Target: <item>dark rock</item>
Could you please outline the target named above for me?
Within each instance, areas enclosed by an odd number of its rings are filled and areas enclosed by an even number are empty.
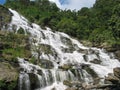
[[[72,87],[72,83],[70,81],[66,80],[65,81],[64,79],[63,84],[67,86]]]
[[[119,50],[115,52],[116,57],[120,60],[120,50]]]
[[[88,59],[87,55],[83,55],[84,60],[85,60],[87,63]]]
[[[113,69],[114,73],[114,77],[115,76],[120,79],[120,67],[115,68]]]
[[[40,60],[40,65],[41,67],[46,69],[50,69],[54,68],[54,67],[53,63],[49,60]]]
[[[117,49],[113,47],[109,47],[105,48],[108,52],[115,52]]]
[[[118,79],[115,75],[114,77],[114,74],[109,73],[107,77],[106,76],[105,81],[109,81],[110,82],[113,84],[118,84],[119,82],[119,77]],[[108,82],[108,84],[109,84],[109,83]]]
[[[76,49],[72,48],[63,48],[62,46],[62,52],[67,53],[74,53],[72,52]]]
[[[93,78],[97,78],[98,76],[96,72],[92,69],[91,70],[90,66],[84,66],[84,68],[83,69],[87,71]]]
[[[29,75],[30,82],[31,90],[35,90],[36,88],[40,88],[39,81],[37,75],[33,73],[28,73]]]
[[[37,71],[39,75],[43,75],[43,74],[42,70],[37,70]]]
[[[96,64],[101,64],[101,61],[97,59],[95,59],[89,62]]]
[[[88,54],[88,50],[86,49],[81,49],[77,50],[77,51],[84,54]]]
[[[108,75],[105,79],[105,83],[107,84],[111,84],[111,86],[108,86],[104,89],[107,90],[120,90],[120,68],[118,67],[113,69],[113,75],[112,73],[108,74]]]

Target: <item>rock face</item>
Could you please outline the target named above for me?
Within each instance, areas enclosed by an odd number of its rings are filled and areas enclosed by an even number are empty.
[[[116,67],[118,68],[114,68],[113,73],[114,74],[110,73],[112,74],[108,74],[108,75],[105,79],[105,83],[108,84],[112,84],[114,86],[109,87],[108,86],[106,90],[120,90],[120,68]]]
[[[17,70],[8,63],[4,62],[1,62],[0,65],[0,80],[5,80],[3,81],[9,82],[14,81],[18,79],[18,74]]]
[[[10,64],[6,62],[0,62],[0,90],[9,90],[7,89],[12,90],[17,89],[17,83],[19,75],[18,74],[17,69],[16,69]]]
[[[116,57],[120,60],[120,50],[119,50],[115,52]]]
[[[7,26],[7,25],[11,20],[12,13],[6,8],[4,6],[0,5],[0,29],[4,28],[3,27],[3,26]]]

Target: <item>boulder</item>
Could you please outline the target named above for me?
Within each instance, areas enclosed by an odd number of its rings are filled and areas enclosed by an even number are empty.
[[[64,90],[78,90],[78,88],[76,87],[71,87],[70,89],[70,87]]]
[[[115,68],[113,69],[114,73],[114,77],[115,76],[120,79],[120,67]]]
[[[99,59],[95,59],[89,62],[96,64],[101,64],[102,61],[98,60]]]
[[[72,83],[70,81],[66,80],[65,81],[64,79],[63,84],[67,86],[72,87]]]
[[[120,60],[120,50],[119,50],[115,52],[116,57]]]
[[[112,84],[110,83],[114,84],[118,84],[119,82],[119,78],[118,78],[115,76],[113,75],[115,74],[109,73],[107,77],[105,79],[106,83],[107,81],[111,82],[106,84]]]
[[[105,82],[106,84],[110,84],[110,86],[106,86],[106,89],[104,90],[120,90],[120,68],[118,67],[113,69],[113,73],[109,73],[107,77],[105,77]]]

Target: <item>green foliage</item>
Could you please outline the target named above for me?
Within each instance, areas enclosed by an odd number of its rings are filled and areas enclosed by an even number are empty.
[[[70,34],[68,35],[76,36],[76,32],[75,31],[77,28],[77,24],[75,23],[76,22],[70,19],[64,18],[58,23],[57,27],[58,31],[60,31]]]
[[[0,54],[2,57],[3,58],[6,60],[11,61],[11,60],[15,62],[17,61],[16,58],[18,57],[25,58],[29,58],[31,56],[30,47],[29,48],[30,45],[28,40],[28,36],[26,36],[23,34],[15,34],[11,32],[8,32],[0,31],[0,44],[1,46],[0,50],[1,48],[1,53]]]
[[[64,32],[74,37],[76,37],[83,40],[89,40],[95,43],[100,44],[104,43],[105,42],[109,43],[109,42],[114,42],[114,44],[120,41],[120,4],[120,0],[96,0],[96,1],[92,8],[83,7],[81,10],[77,11],[65,10],[61,10],[57,7],[55,3],[52,3],[47,0],[36,0],[31,2],[30,0],[25,1],[23,0],[16,0],[12,1],[8,0],[6,1],[10,1],[5,4],[5,6],[16,10],[20,13],[26,17],[32,22],[34,22],[42,26],[42,27],[47,26],[48,26],[54,30]]]
[[[25,34],[24,29],[20,28],[17,32],[19,34]]]
[[[17,89],[17,81],[8,82],[8,83],[4,81],[0,80],[0,90],[13,90]]]

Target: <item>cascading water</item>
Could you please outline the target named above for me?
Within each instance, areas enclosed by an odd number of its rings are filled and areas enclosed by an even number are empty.
[[[16,11],[9,9],[13,14],[12,21],[9,30],[13,30],[13,26],[16,26],[16,33],[20,27],[23,28],[26,34],[29,33],[30,35],[31,49],[32,55],[39,59],[40,59],[39,64],[37,65],[32,64],[25,60],[21,58],[18,58],[21,69],[20,71],[19,84],[19,90],[66,90],[66,86],[62,84],[64,80],[84,82],[88,84],[93,83],[95,78],[104,78],[108,73],[112,73],[113,68],[118,67],[120,67],[120,62],[116,59],[115,59],[113,55],[111,56],[102,49],[86,47],[84,46],[76,40],[71,38],[71,37],[64,33],[60,32],[52,32],[50,28],[46,28],[46,30],[41,29],[40,26],[37,25],[33,23],[31,24],[22,16],[17,13]],[[99,81],[102,83],[102,80]]]

